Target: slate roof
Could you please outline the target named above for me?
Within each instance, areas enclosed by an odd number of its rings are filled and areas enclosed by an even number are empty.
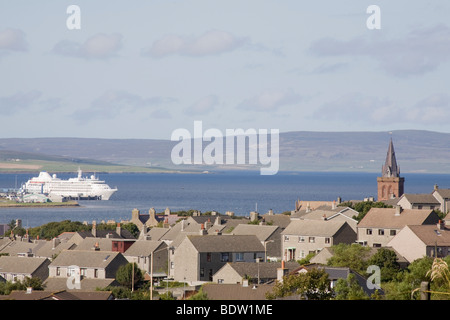
[[[431,194],[404,194],[401,196],[405,198],[412,204],[427,204],[440,205],[440,202]]]
[[[265,294],[273,289],[274,283],[268,284],[264,284],[256,286],[250,285],[247,287],[245,287],[240,284],[220,284],[208,283],[203,286],[203,292],[206,293],[209,300],[265,300]]]
[[[438,189],[433,192],[435,192],[442,196],[441,197],[445,199],[449,199],[450,197],[450,189],[439,189],[438,187]]]
[[[432,210],[412,209],[403,209],[400,215],[396,216],[395,214],[396,210],[395,208],[371,208],[369,211],[359,223],[357,227],[371,228],[369,227],[384,228],[400,229],[407,225],[420,225],[424,223],[430,215],[438,220],[438,216]]]
[[[193,234],[192,236],[188,236],[188,238],[197,250],[199,252],[264,252],[264,247],[255,235],[201,235],[197,236]]]
[[[450,229],[446,227],[444,230],[439,230],[436,225],[411,225],[407,227],[409,227],[414,234],[424,243],[428,246],[435,246],[433,245],[442,246],[450,246]]]
[[[278,226],[256,225],[245,224],[241,224],[234,228],[234,229],[231,233],[235,235],[255,235],[260,241],[264,241],[266,240],[276,232],[279,228]]]
[[[50,267],[59,266],[67,266],[76,265],[85,268],[106,268],[112,260],[113,261],[120,252],[104,251],[99,251],[63,250],[53,261],[50,265]]]
[[[33,290],[30,294],[25,291],[11,291],[10,295],[6,296],[6,299],[11,300],[108,300],[112,298],[112,292],[108,291],[77,292],[77,291],[69,292],[65,290],[57,291],[47,291]]]
[[[145,256],[149,256],[156,250],[161,249],[168,246],[163,242],[162,241],[146,240],[140,240],[135,242],[127,249],[127,250],[124,254],[124,256],[139,256],[143,255]]]
[[[239,275],[243,277],[247,275],[254,279],[257,279],[259,273],[260,278],[267,279],[277,279],[277,269],[281,267],[281,263],[269,262],[262,262],[258,263],[252,262],[230,262],[225,266],[221,268],[225,268],[227,266],[235,270]],[[285,262],[285,266],[290,272],[294,270],[299,267],[299,263],[290,261],[289,262]]]
[[[8,256],[0,256],[0,272],[3,273],[29,274],[31,274],[37,270],[40,266],[49,261],[47,258],[24,257]]]
[[[344,221],[337,221],[331,220],[327,221],[323,220],[293,220],[288,226],[281,234],[288,235],[315,236],[324,236],[329,237],[333,236],[347,223]]]

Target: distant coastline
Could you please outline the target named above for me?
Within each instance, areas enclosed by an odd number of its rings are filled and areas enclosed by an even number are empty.
[[[32,208],[47,207],[78,207],[80,206],[78,202],[77,201],[59,202],[34,203],[20,203],[9,201],[7,202],[0,202],[0,208],[21,208],[28,207]]]

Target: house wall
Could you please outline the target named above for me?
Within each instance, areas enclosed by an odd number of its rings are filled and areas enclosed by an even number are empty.
[[[86,268],[79,266],[81,270],[81,275],[86,278],[93,279],[105,279],[106,277],[105,269],[101,268]],[[68,271],[68,270],[70,266],[63,266],[59,267],[55,266],[51,266],[50,268],[49,266],[49,277],[65,278],[69,278]],[[58,267],[59,269],[59,276],[58,273]]]
[[[49,274],[49,266],[51,262],[50,260],[46,259],[32,274],[31,276],[34,277],[38,278],[44,281],[45,280],[48,278]]]
[[[357,238],[357,234],[356,231],[347,223],[342,226],[334,236],[332,239],[332,244],[330,245],[336,245],[340,243],[343,243],[350,244],[355,242]]]
[[[395,250],[407,260],[411,262],[417,259],[419,259],[427,255],[427,248],[425,244],[406,226],[387,244]]]
[[[333,245],[333,241],[332,237],[310,236],[288,235],[283,235],[282,241],[283,251],[283,255],[282,259],[286,261],[293,260],[297,260],[301,259],[305,257],[311,252],[315,252],[319,251],[325,247],[329,247]],[[291,255],[294,248],[295,250],[292,257]],[[329,244],[328,242],[327,238],[329,239]]]
[[[228,284],[233,284],[242,283],[242,278],[232,267],[227,264],[224,266],[217,272],[213,275],[213,282],[217,283]],[[221,280],[222,282],[218,281]]]
[[[366,242],[367,247],[375,247],[386,246],[395,236],[395,235],[399,233],[400,229],[388,228],[378,228],[376,227],[372,228],[368,228],[358,227],[357,240],[359,243]],[[396,233],[391,236],[391,231]],[[371,234],[368,234],[368,230],[371,230]]]
[[[177,248],[173,256],[173,276],[175,281],[185,282],[183,281],[192,282],[199,281],[199,271],[200,273],[199,264],[200,266],[198,252],[187,237],[182,242]]]

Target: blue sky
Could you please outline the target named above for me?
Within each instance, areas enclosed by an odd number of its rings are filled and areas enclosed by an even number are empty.
[[[448,18],[450,3],[445,0],[423,1],[367,1],[353,0],[295,1],[243,0],[175,1],[169,0],[97,1],[0,1],[0,137],[72,137],[169,139],[176,128],[193,129],[194,120],[202,120],[204,129],[210,128],[277,129],[281,131],[388,131],[402,129],[419,129],[450,132],[450,94],[448,88],[450,69],[450,25]],[[70,30],[66,27],[67,7],[74,4],[81,8],[81,30]],[[366,27],[367,7],[374,4],[381,8],[381,30],[370,30]]]

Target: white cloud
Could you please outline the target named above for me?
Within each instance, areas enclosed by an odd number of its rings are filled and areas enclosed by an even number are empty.
[[[239,38],[225,31],[211,30],[197,37],[189,36],[167,35],[156,41],[148,48],[143,50],[142,54],[156,58],[160,58],[171,55],[179,55],[196,57],[200,56],[215,55],[236,50],[249,42],[249,38]]]
[[[247,99],[240,103],[238,107],[239,109],[243,109],[255,111],[275,111],[284,106],[290,105],[297,104],[302,100],[302,97],[291,89],[285,90],[266,90],[255,96]]]
[[[185,115],[204,115],[209,113],[218,105],[219,101],[218,97],[215,95],[209,95],[204,97],[197,101],[189,107],[184,110]]]
[[[441,24],[433,27],[412,30],[405,37],[396,39],[389,40],[380,36],[366,37],[358,37],[345,41],[338,40],[331,38],[323,38],[313,43],[310,48],[311,52],[320,57],[335,56],[366,56],[375,59],[387,73],[399,77],[403,77],[415,75],[421,75],[435,70],[442,64],[450,61],[450,28]]]
[[[53,52],[60,55],[74,57],[89,59],[104,59],[117,56],[118,51],[122,48],[122,35],[118,34],[113,34],[109,35],[101,33],[88,38],[85,42],[81,44],[71,41],[64,40],[57,43],[53,48]]]
[[[145,98],[129,92],[121,90],[110,90],[105,92],[100,96],[93,100],[88,109],[81,109],[74,112],[73,115],[77,120],[87,121],[94,118],[112,119],[121,114],[133,113],[139,110],[146,110],[154,112],[154,108],[164,104],[173,103],[176,99],[154,96],[156,97]],[[159,111],[153,114],[160,118],[169,116],[167,112],[165,113]]]
[[[42,95],[42,93],[38,91],[31,91],[27,92],[19,92],[9,96],[0,97],[0,114],[5,115],[12,115],[24,110],[26,110],[32,107],[34,103],[38,102],[39,99]]]
[[[25,39],[25,34],[23,31],[16,29],[8,28],[0,32],[0,52],[5,51],[3,52],[20,51],[25,51],[28,49],[28,45]]]

